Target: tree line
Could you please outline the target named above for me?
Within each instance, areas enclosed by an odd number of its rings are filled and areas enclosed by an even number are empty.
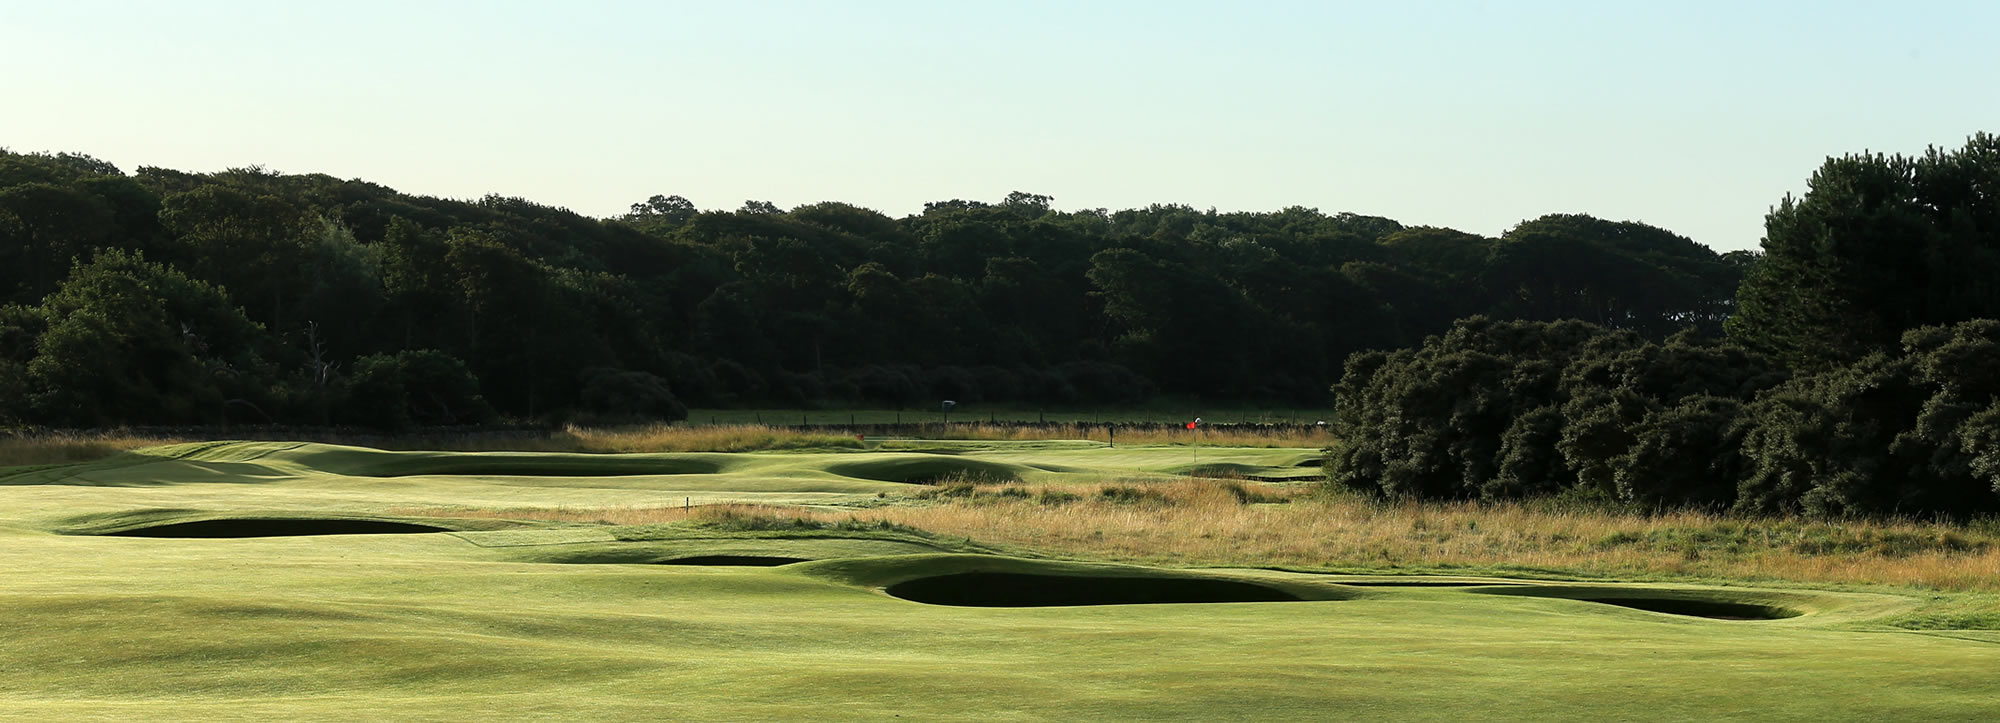
[[[1468,316],[1535,321],[1578,319],[1658,342],[1684,329],[1721,334],[1755,254],[1722,254],[1661,228],[1573,214],[1528,219],[1497,238],[1367,216],[1294,207],[1266,213],[1225,213],[1176,205],[1060,212],[1047,196],[1016,192],[995,202],[943,200],[902,219],[837,201],[783,209],[755,200],[734,211],[701,211],[682,196],[653,196],[617,218],[592,218],[518,198],[445,199],[405,194],[367,181],[243,168],[205,174],[142,166],[132,174],[85,154],[0,152],[0,425],[200,424],[258,422],[398,426],[496,421],[678,419],[688,406],[919,406],[941,399],[1059,406],[1136,404],[1160,394],[1224,403],[1327,404],[1344,360],[1359,351],[1406,348]]]
[[[1785,198],[1769,213],[1762,255],[1746,271],[1721,338],[1690,329],[1656,341],[1627,329],[1575,320],[1546,322],[1469,318],[1413,348],[1355,354],[1337,386],[1336,432],[1343,441],[1327,461],[1332,481],[1370,494],[1413,499],[1510,499],[1554,495],[1653,507],[1701,507],[1757,514],[1980,516],[2000,511],[2000,297],[2000,137],[1979,133],[1958,149],[1933,149],[1918,157],[1857,154],[1830,159],[1813,175],[1803,196]]]

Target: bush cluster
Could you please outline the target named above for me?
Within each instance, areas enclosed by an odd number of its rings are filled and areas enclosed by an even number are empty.
[[[1990,361],[2000,357],[2000,321],[1980,320],[1911,330],[1895,352],[1878,352],[1852,364],[1794,376],[1770,358],[1720,340],[1682,333],[1660,344],[1583,322],[1502,322],[1472,317],[1415,349],[1355,355],[1337,389],[1336,433],[1343,443],[1329,453],[1329,479],[1345,487],[1398,498],[1491,500],[1564,495],[1656,508],[1693,506],[1759,513],[1834,515],[1910,514],[1966,517],[2000,510],[2000,373]]]

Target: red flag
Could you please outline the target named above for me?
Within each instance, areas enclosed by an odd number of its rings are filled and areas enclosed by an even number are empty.
[[[1192,430],[1197,428],[1197,422],[1190,421],[1185,425],[1187,429]]]

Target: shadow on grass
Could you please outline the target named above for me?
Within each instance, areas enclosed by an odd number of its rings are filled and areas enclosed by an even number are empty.
[[[1724,620],[1771,620],[1798,617],[1800,612],[1783,607],[1730,602],[1664,598],[1601,597],[1597,598],[1574,598],[1579,600],[1668,614]]]
[[[372,534],[410,534],[448,532],[453,531],[447,528],[411,523],[377,520],[256,518],[252,519],[218,519],[171,523],[106,533],[105,536],[161,538],[207,539]]]
[[[720,566],[756,566],[771,567],[811,561],[806,558],[771,556],[733,555],[703,555],[677,558],[659,561],[653,564],[670,565]]]
[[[1520,584],[1505,582],[1451,581],[1352,581],[1343,580],[1334,582],[1343,585],[1369,587],[1439,587],[1462,588],[1505,586]]]
[[[1775,620],[1798,617],[1805,614],[1806,610],[1775,604],[1782,601],[1741,591],[1669,589],[1649,589],[1634,587],[1548,586],[1509,586],[1466,590],[1471,593],[1564,599],[1609,605],[1666,614],[1722,620]]]
[[[997,572],[974,572],[915,579],[895,584],[884,589],[889,595],[910,601],[939,605],[979,607],[1028,607],[1184,603],[1290,602],[1304,600],[1290,592],[1246,582],[1195,578],[1169,578],[1050,575]]]
[[[695,458],[669,458],[636,456],[481,453],[473,454],[424,453],[372,464],[354,472],[353,476],[385,478],[413,476],[517,476],[572,477],[637,476],[712,474],[720,472],[723,466],[711,460]]]

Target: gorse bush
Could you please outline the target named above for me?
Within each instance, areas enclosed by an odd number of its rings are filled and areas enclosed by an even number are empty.
[[[1742,507],[1766,511],[1802,510],[1822,514],[1893,512],[1961,516],[2000,511],[2000,477],[1992,465],[2000,430],[2000,382],[1990,367],[2000,349],[2000,321],[1978,320],[1945,327],[1925,327],[1905,333],[1900,353],[1874,353],[1850,365],[1799,378],[1764,395],[1750,408],[1756,423],[1748,428],[1742,448],[1750,466],[1742,485]]]
[[[1335,433],[1344,442],[1328,454],[1328,477],[1338,485],[1391,497],[1425,499],[1515,499],[1546,495],[1597,497],[1647,509],[1691,506],[1761,513],[1944,515],[1961,519],[2000,510],[2000,379],[1985,360],[2000,358],[2000,322],[1984,320],[1910,331],[1899,353],[1876,353],[1849,365],[1790,379],[1771,359],[1730,344],[1683,334],[1658,344],[1579,322],[1500,322],[1469,318],[1415,350],[1358,355],[1340,384]]]
[[[1784,378],[1767,359],[1685,333],[1660,344],[1583,322],[1502,322],[1472,317],[1414,350],[1366,353],[1349,360],[1349,371],[1339,384],[1334,434],[1344,442],[1330,453],[1327,472],[1336,483],[1391,496],[1430,499],[1505,499],[1558,493],[1578,486],[1617,494],[1634,501],[1728,502],[1713,490],[1662,490],[1638,465],[1644,460],[1695,453],[1706,441],[1686,428],[1691,416],[1706,423],[1735,410],[1700,400],[1752,393]]]

